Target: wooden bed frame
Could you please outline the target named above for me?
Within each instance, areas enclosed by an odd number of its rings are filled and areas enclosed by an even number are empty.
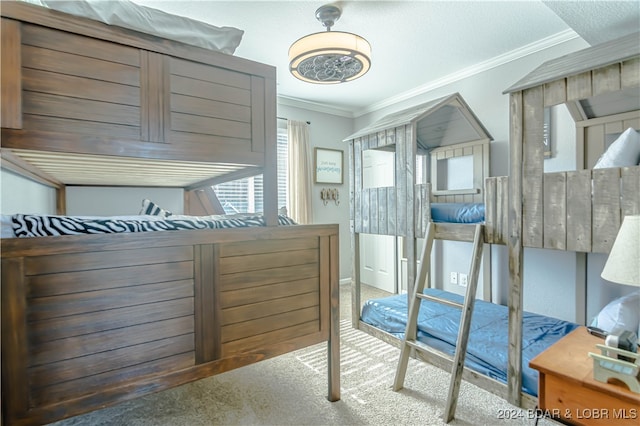
[[[636,33],[625,37],[585,49],[547,62],[504,92],[510,94],[510,155],[508,240],[510,293],[508,303],[510,311],[509,402],[520,406],[522,333],[523,297],[523,269],[524,247],[546,248],[587,253],[609,253],[624,216],[640,214],[640,166],[600,169],[590,169],[606,148],[605,141],[607,134],[620,134],[630,126],[640,131],[640,46],[637,41],[640,34]],[[565,103],[576,123],[577,163],[580,170],[555,173],[544,173],[543,135],[545,108]],[[587,110],[604,112],[591,117]]]
[[[328,400],[340,399],[339,352],[338,225],[277,226],[275,69],[266,65],[19,2],[2,4],[2,167],[57,189],[58,213],[64,214],[66,185],[153,186],[185,188],[185,214],[207,210],[202,196],[215,183],[263,173],[266,227],[229,229],[6,239],[1,240],[2,422],[8,425],[48,423],[203,378],[321,342],[328,342]]]
[[[639,93],[640,89],[640,57],[637,34],[548,62],[508,90],[511,104],[510,176],[485,177],[483,193],[486,211],[485,242],[507,245],[509,250],[510,292],[508,303],[510,318],[508,380],[506,385],[465,368],[463,378],[524,408],[535,408],[538,400],[521,391],[523,294],[522,274],[524,246],[584,252],[609,253],[624,215],[640,214],[640,166],[593,170],[589,169],[606,149],[607,134],[620,134],[630,126],[640,131]],[[352,321],[355,327],[397,346],[400,341],[394,336],[361,321],[358,232],[405,236],[409,248],[416,247],[412,240],[423,236],[429,219],[430,201],[467,201],[471,194],[439,193],[432,191],[429,183],[415,184],[414,169],[417,124],[415,120],[403,120],[400,112],[399,126],[394,127],[395,113],[378,127],[374,124],[350,138],[352,247],[354,252],[352,299]],[[581,170],[544,174],[544,107],[566,103],[576,125],[577,164]],[[401,177],[396,189],[364,189],[361,180],[361,154],[364,149],[383,147],[391,143],[396,143],[396,174]],[[610,103],[621,102],[622,111],[595,118],[585,115],[585,107],[599,102]],[[470,154],[468,144],[434,149],[436,159]],[[436,354],[425,354],[421,351],[415,356],[449,371],[453,368],[451,361]],[[407,276],[411,284],[415,278],[415,269],[409,258]],[[387,228],[375,228],[382,220],[389,220]],[[416,254],[408,250],[407,258]]]

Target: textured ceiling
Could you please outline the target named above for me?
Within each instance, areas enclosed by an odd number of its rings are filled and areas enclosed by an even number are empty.
[[[419,92],[430,85],[493,63],[508,61],[510,57],[533,47],[545,46],[579,37],[591,45],[637,31],[640,26],[640,4],[638,0],[628,1],[345,1],[332,2],[342,8],[342,17],[335,23],[334,30],[357,33],[367,39],[372,46],[372,67],[364,77],[348,83],[336,85],[315,85],[299,81],[289,74],[287,51],[292,42],[307,34],[325,30],[315,17],[315,9],[330,2],[312,1],[173,1],[133,0],[136,3],[221,26],[232,26],[244,30],[244,35],[235,55],[275,66],[277,70],[278,94],[282,102],[301,103],[313,108],[327,107],[339,114],[357,116]]]

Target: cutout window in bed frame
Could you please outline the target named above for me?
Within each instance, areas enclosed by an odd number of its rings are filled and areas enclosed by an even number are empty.
[[[363,150],[362,155],[362,176],[363,188],[367,189],[372,188],[391,187],[395,187],[395,151],[394,147],[386,147],[388,148],[372,149]]]
[[[469,190],[474,188],[473,155],[467,155],[465,156],[455,157],[437,160],[437,185],[436,190]]]

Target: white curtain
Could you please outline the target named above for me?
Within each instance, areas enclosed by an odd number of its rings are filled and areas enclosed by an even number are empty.
[[[289,216],[298,223],[303,224],[310,224],[312,221],[312,204],[311,200],[312,190],[312,167],[309,137],[309,125],[303,122],[288,120],[288,143],[289,147],[288,164],[288,174]]]

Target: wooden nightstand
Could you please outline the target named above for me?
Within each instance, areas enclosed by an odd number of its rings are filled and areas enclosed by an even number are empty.
[[[603,339],[590,335],[584,327],[580,327],[530,361],[530,367],[539,371],[538,398],[538,406],[545,414],[569,424],[582,425],[629,425],[638,426],[640,422],[640,394],[631,392],[627,387],[621,384],[603,383],[593,379],[593,359],[588,356],[588,352],[601,353],[596,347],[596,343],[604,344]]]

